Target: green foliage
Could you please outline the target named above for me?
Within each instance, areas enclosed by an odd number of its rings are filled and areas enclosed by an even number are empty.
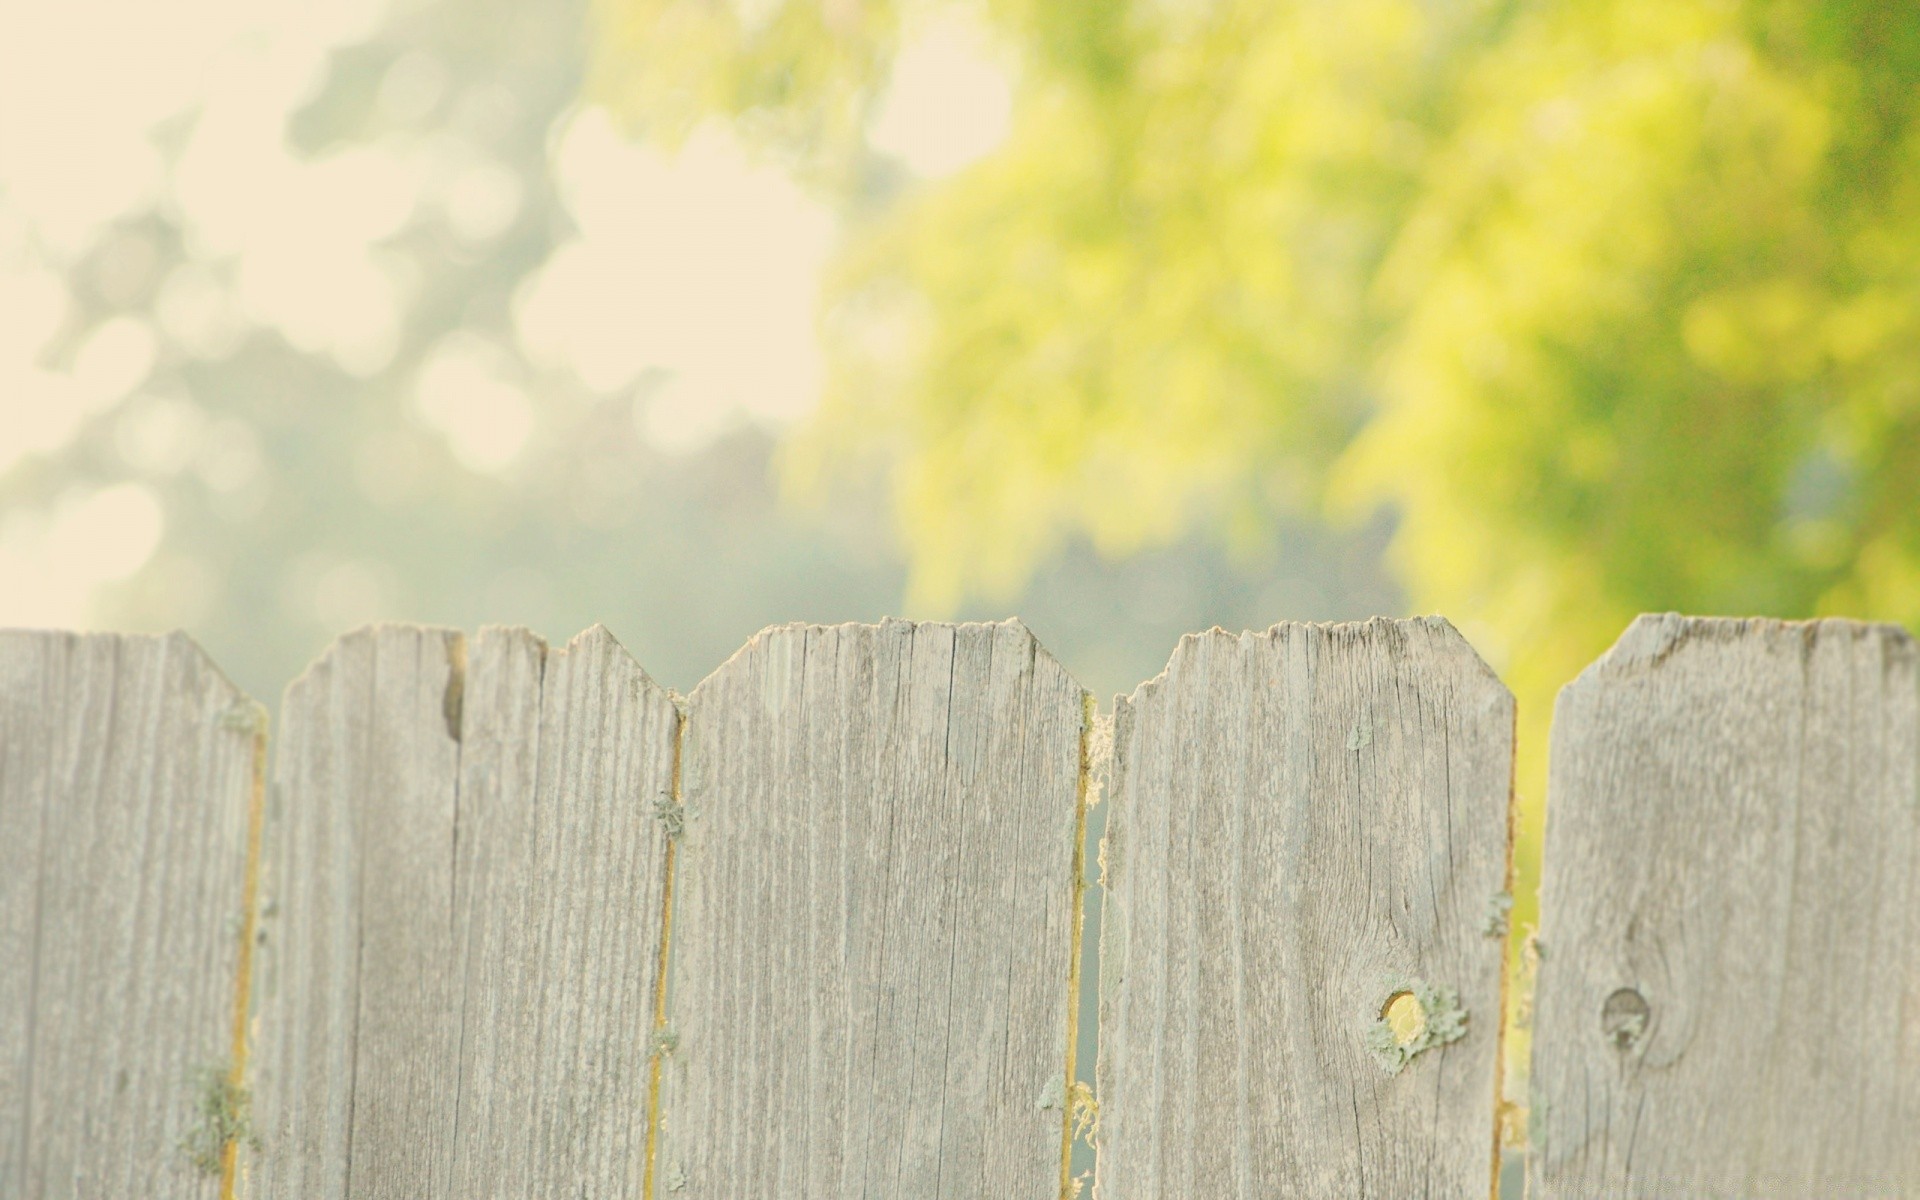
[[[1860,6],[1623,2],[1542,7],[1524,14],[1463,82],[1462,119],[1435,158],[1377,282],[1397,316],[1378,361],[1378,413],[1342,459],[1339,492],[1358,504],[1389,498],[1404,512],[1398,548],[1404,570],[1430,604],[1474,615],[1516,642],[1562,650],[1525,689],[1561,680],[1640,609],[1806,614],[1829,610],[1913,621],[1920,617],[1920,371],[1910,352],[1920,300],[1914,268],[1920,203],[1910,82],[1920,43],[1920,14]]]
[[[1563,678],[1641,608],[1920,616],[1920,366],[1909,352],[1920,316],[1920,181],[1912,116],[1920,67],[1920,10],[1859,3],[1681,0],[1146,4],[999,0],[970,8],[1008,47],[1020,71],[1014,131],[998,152],[955,177],[904,190],[848,249],[825,314],[837,368],[828,409],[790,457],[796,481],[831,477],[849,454],[877,452],[891,465],[921,603],[1009,593],[1070,533],[1117,554],[1207,527],[1243,535],[1288,510],[1394,508],[1402,518],[1395,553],[1420,602],[1461,615],[1494,652],[1554,643],[1541,677]],[[611,91],[646,123],[687,123],[695,110],[729,114],[801,159],[825,146],[842,157],[883,81],[894,39],[929,5],[775,3],[749,27],[736,8],[693,0],[608,0],[600,77],[655,81]]]
[[[884,80],[898,28],[898,5],[890,0],[781,0],[739,5],[690,0],[620,0],[600,24],[602,47],[594,68],[594,88],[616,102],[619,110],[639,118],[653,138],[677,143],[706,115],[721,114],[745,123],[761,138],[797,151],[799,161],[831,170],[844,164],[858,144],[876,85]]]
[[[1298,509],[1317,492],[1324,469],[1367,415],[1366,345],[1378,335],[1367,284],[1384,254],[1428,131],[1400,117],[1434,86],[1429,40],[1460,35],[1418,26],[1411,3],[1368,2],[1287,13],[1252,4],[1133,20],[1122,61],[1097,69],[1049,70],[1054,55],[1031,55],[1013,137],[997,155],[956,179],[909,196],[847,259],[828,327],[839,339],[837,386],[824,419],[796,456],[801,473],[879,435],[895,447],[899,507],[914,553],[916,601],[948,607],[969,590],[1005,596],[1069,533],[1085,532],[1109,554],[1172,541],[1197,524],[1257,533],[1275,510]]]

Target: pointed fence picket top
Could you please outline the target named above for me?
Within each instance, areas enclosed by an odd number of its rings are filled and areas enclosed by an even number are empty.
[[[242,1195],[278,1198],[637,1195],[646,1155],[649,1038],[658,981],[666,844],[659,803],[671,790],[678,717],[672,702],[601,628],[554,652],[525,630],[484,629],[472,643],[451,630],[383,626],[344,636],[286,693],[268,817],[262,955],[255,988],[257,1150],[245,1156]]]
[[[1083,691],[1019,623],[950,625],[889,621],[881,625],[793,626],[765,630],[691,695],[683,760],[684,831],[676,848],[668,1010],[654,1196],[684,1198],[803,1196],[1037,1197],[1062,1189],[1075,953],[1075,878],[1088,704]]]
[[[1553,731],[1529,1125],[1529,1196],[1920,1196],[1920,702],[1913,640],[1892,625],[1685,618],[1642,616],[1611,651],[1560,694]]]
[[[1107,896],[1101,941],[1099,1194],[1106,1196],[1320,1197],[1488,1194],[1494,1171],[1514,718],[1512,697],[1449,623],[1436,619],[1327,625],[1282,623],[1263,634],[1212,632],[1183,639],[1164,674],[1117,703],[1108,793],[1112,810],[1101,858]]]
[[[237,1080],[244,1047],[237,1028],[249,959],[248,880],[265,713],[231,685],[189,638],[0,631],[0,1139],[0,1195],[15,1197],[132,1196],[213,1200],[231,1166],[228,1135],[242,1116]]]

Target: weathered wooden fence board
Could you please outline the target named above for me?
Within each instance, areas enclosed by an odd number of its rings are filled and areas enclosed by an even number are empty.
[[[1018,623],[959,626],[890,622],[877,626],[787,627],[764,631],[691,696],[683,766],[686,829],[676,855],[669,1004],[675,1047],[665,1064],[654,1194],[693,1197],[1035,1197],[1057,1195],[1063,1172],[1063,1098],[1073,966],[1074,880],[1086,715],[1085,694]]]
[[[285,1197],[637,1194],[648,1121],[646,1049],[658,968],[664,840],[654,804],[670,786],[677,719],[672,703],[600,629],[555,654],[524,631],[485,630],[472,648],[454,631],[390,627],[347,635],[286,694],[269,817],[267,938],[256,991],[256,1085],[262,1149],[249,1158],[248,1194]]]
[[[1532,1078],[1530,1194],[1544,1196],[1887,1196],[1920,1194],[1920,718],[1914,644],[1897,628],[1832,621],[1804,624],[1643,616],[1605,657],[1561,693],[1553,735]]]
[[[248,1193],[271,1197],[434,1196],[445,1188],[444,1156],[452,1138],[455,1047],[452,1025],[452,857],[459,746],[448,710],[459,697],[462,638],[453,631],[390,627],[345,635],[284,696],[269,801],[262,952],[256,997],[257,1044],[253,1062],[262,1151],[250,1164]]]
[[[225,1156],[219,1121],[230,1114],[239,992],[246,960],[246,885],[264,712],[230,685],[189,639],[0,631],[0,1137],[0,1195],[25,1199],[79,1197],[212,1197],[218,1195]]]
[[[1264,634],[1209,633],[1184,639],[1163,676],[1120,700],[1116,712],[1104,870],[1108,899],[1101,942],[1100,1189],[1104,1196],[1386,1196],[1486,1194],[1494,1171],[1513,724],[1511,695],[1445,621],[1378,621],[1349,625],[1282,624]],[[1425,1003],[1427,1035],[1409,1012],[1398,1036],[1380,1022],[1389,999],[1408,991]]]
[[[457,917],[463,934],[462,1041],[453,1197],[639,1197],[650,1113],[650,1041],[660,963],[666,834],[659,815],[671,792],[679,718],[672,699],[598,626],[540,662],[546,648],[522,631],[484,630],[476,640],[465,699]]]

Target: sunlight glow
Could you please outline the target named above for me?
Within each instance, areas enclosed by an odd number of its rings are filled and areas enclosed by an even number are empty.
[[[978,27],[951,15],[927,21],[921,28],[908,30],[908,39],[896,59],[888,88],[869,136],[872,146],[896,157],[918,176],[931,178],[951,174],[992,152],[1007,137],[1012,117],[1012,86],[1009,71],[996,59]]]
[[[534,427],[534,409],[524,390],[511,381],[507,355],[477,337],[462,333],[448,336],[435,346],[417,378],[414,403],[424,422],[444,436],[453,455],[472,470],[485,473],[503,471],[518,458]]]
[[[631,385],[648,371],[669,373],[682,400],[716,409],[695,419],[643,423],[680,447],[699,440],[694,428],[716,432],[733,410],[774,424],[789,421],[813,408],[821,385],[822,363],[813,323],[815,295],[834,232],[832,217],[777,168],[753,162],[731,135],[716,125],[701,128],[675,157],[623,139],[604,110],[589,108],[572,117],[558,140],[554,169],[579,235],[560,246],[518,296],[516,311],[520,339],[531,357],[571,368],[589,387],[610,392]]]
[[[84,624],[89,601],[98,586],[127,578],[145,564],[157,549],[165,523],[158,497],[144,485],[126,482],[90,492],[74,491],[61,499],[50,514],[15,513],[0,524],[0,581],[0,626],[46,626]]]
[[[365,379],[393,366],[425,279],[409,231],[437,222],[458,255],[509,235],[537,205],[540,184],[494,157],[499,137],[521,117],[521,100],[503,87],[462,80],[457,63],[421,48],[398,55],[371,92],[381,131],[373,140],[300,149],[290,130],[341,62],[339,51],[388,34],[393,0],[187,0],[159,7],[122,0],[76,0],[20,9],[0,38],[0,476],[35,456],[58,455],[98,428],[131,481],[87,480],[0,515],[0,620],[81,623],[93,591],[153,562],[165,521],[153,483],[195,471],[227,518],[258,508],[274,475],[252,426],[179,389],[173,366],[232,357],[258,331]],[[674,153],[628,139],[599,107],[572,110],[551,133],[549,169],[575,227],[551,246],[512,299],[513,345],[459,333],[444,338],[412,372],[407,412],[471,471],[502,475],[524,462],[541,429],[541,371],[566,370],[595,392],[628,395],[638,436],[663,453],[692,453],[745,422],[782,428],[816,407],[826,374],[814,321],[822,272],[840,233],[832,212],[718,121],[700,128]],[[948,16],[910,27],[872,133],[875,146],[924,178],[955,171],[989,152],[1007,136],[1011,75],[975,26]],[[330,615],[360,610],[369,590],[350,570],[336,579]],[[184,263],[140,219],[148,211],[180,233]]]

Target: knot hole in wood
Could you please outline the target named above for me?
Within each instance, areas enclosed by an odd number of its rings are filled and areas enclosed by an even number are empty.
[[[1628,986],[1613,991],[1603,1003],[1601,1018],[1603,1033],[1616,1049],[1624,1052],[1632,1049],[1643,1037],[1650,1021],[1650,1005],[1638,991]]]

